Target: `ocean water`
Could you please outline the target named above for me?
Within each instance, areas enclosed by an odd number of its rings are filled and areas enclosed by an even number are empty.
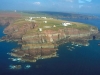
[[[100,43],[100,40],[93,40],[89,41],[90,45],[88,46],[76,47],[71,51],[70,52],[67,48],[67,46],[71,46],[71,44],[70,43],[62,45],[61,44],[58,48],[59,50],[57,51],[59,55],[59,57],[57,58],[43,59],[39,60],[35,63],[31,63],[17,62],[12,61],[8,59],[8,58],[12,57],[7,54],[9,51],[10,53],[12,49],[18,47],[17,42],[0,42],[0,75],[100,75],[100,46],[98,46],[98,43]],[[100,30],[100,21],[96,20],[76,20],[74,19],[70,21],[72,21],[81,22],[91,24],[97,26]],[[22,69],[18,70],[13,70],[9,68],[9,65],[22,65]],[[4,36],[3,31],[4,27],[0,27],[0,37]],[[31,65],[31,68],[27,69],[23,68],[28,64]]]

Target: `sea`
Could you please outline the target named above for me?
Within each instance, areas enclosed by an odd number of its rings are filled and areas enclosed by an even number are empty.
[[[18,46],[21,46],[16,43],[18,42],[0,42],[0,75],[100,75],[100,46],[98,46],[98,43],[100,43],[100,40],[91,40],[89,41],[90,45],[88,46],[80,46],[82,47],[75,46],[73,50],[72,51],[68,50],[67,46],[72,46],[72,44],[70,43],[64,44],[59,46],[58,49],[57,54],[60,56],[58,57],[47,59],[41,59],[34,63],[24,62],[15,62],[8,59],[12,57],[6,53],[12,52],[10,51],[14,48],[20,47]],[[66,20],[78,22],[84,23],[96,26],[97,27],[100,29],[100,20],[94,20],[90,19],[92,20],[75,19],[64,19]],[[10,69],[9,65],[22,65],[22,68],[17,70],[15,69]],[[4,36],[3,31],[5,27],[0,27],[0,37]],[[27,69],[25,67],[26,65],[30,65],[31,67]]]

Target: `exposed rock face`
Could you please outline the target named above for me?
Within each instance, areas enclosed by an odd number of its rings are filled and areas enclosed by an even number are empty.
[[[25,61],[36,62],[36,60],[41,59],[54,57],[56,56],[57,44],[60,44],[56,42],[61,42],[59,43],[63,42],[64,39],[66,40],[64,42],[78,42],[87,43],[88,40],[90,35],[98,33],[98,29],[97,28],[93,29],[91,25],[91,28],[88,30],[81,30],[73,28],[68,28],[60,29],[57,31],[50,30],[46,30],[42,32],[36,32],[26,35],[28,34],[24,34],[28,31],[34,28],[33,26],[35,26],[35,22],[34,24],[30,23],[28,23],[26,28],[23,28],[27,25],[20,27],[20,28],[15,25],[14,27],[12,26],[8,26],[4,31],[4,33],[8,34],[7,35],[7,39],[9,36],[10,41],[12,39],[16,40],[14,39],[20,39],[22,40],[18,43],[22,43],[22,45],[21,49],[15,49],[14,52],[11,53],[11,55],[16,57],[20,57]]]
[[[59,40],[69,37],[70,38],[81,37],[90,36],[92,34],[98,33],[98,30],[92,31],[88,31],[82,30],[82,31],[77,29],[69,28],[65,28],[67,29],[63,29],[58,31],[47,30],[41,33],[35,33],[34,35],[34,32],[31,36],[31,34],[27,36],[25,34],[22,38],[22,40],[26,42],[27,43],[31,43],[29,44],[34,43],[53,43]],[[32,40],[34,41],[31,41]]]
[[[99,40],[100,40],[100,30],[98,33],[94,34],[92,34],[89,38],[96,40],[94,39]]]
[[[4,33],[8,35],[8,37],[9,35],[11,39],[21,39],[24,34],[28,31],[34,28],[35,26],[35,22],[34,24],[32,23],[24,23],[24,25],[20,27],[21,26],[16,25],[16,24],[12,26],[8,26],[4,31]]]

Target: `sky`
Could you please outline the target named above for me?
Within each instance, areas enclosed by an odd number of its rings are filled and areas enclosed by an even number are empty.
[[[22,10],[37,11],[49,11],[64,12],[69,12],[84,13],[100,13],[99,6],[100,8],[100,0],[0,0],[0,10]]]

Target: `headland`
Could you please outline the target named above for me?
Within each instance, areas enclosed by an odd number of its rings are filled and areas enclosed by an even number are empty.
[[[1,41],[17,41],[19,45],[20,44],[21,44],[21,48],[19,48],[13,49],[10,55],[21,59],[21,61],[35,62],[39,59],[44,59],[54,57],[58,57],[57,54],[57,47],[62,44],[70,42],[74,44],[79,44],[87,46],[89,44],[88,41],[89,40],[93,39],[93,36],[97,35],[99,32],[97,27],[81,23],[68,21],[57,19],[51,17],[46,15],[41,15],[21,13],[2,13],[5,14],[0,17],[1,21],[0,21],[2,25],[7,25],[7,26],[4,30],[4,34],[6,34],[5,36],[1,38]],[[1,12],[0,14],[2,14]],[[9,16],[6,16],[7,15]]]

